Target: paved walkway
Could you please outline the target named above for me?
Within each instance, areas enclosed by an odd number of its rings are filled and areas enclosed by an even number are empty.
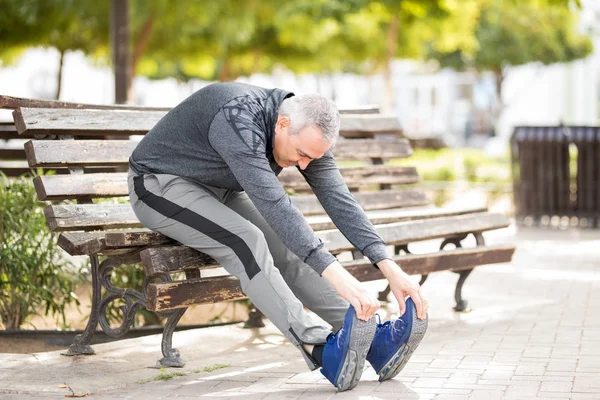
[[[68,358],[53,352],[28,355],[0,354],[0,398],[63,398],[70,394],[106,399],[156,399],[160,398],[209,399],[338,399],[600,399],[600,245],[600,232],[524,230],[517,232],[510,229],[489,236],[489,243],[516,242],[519,249],[510,265],[485,266],[476,270],[467,281],[464,292],[474,311],[463,315],[452,312],[455,275],[449,272],[433,274],[423,288],[431,303],[429,330],[422,344],[400,376],[391,382],[379,383],[371,367],[366,370],[358,387],[352,391],[336,394],[333,388],[318,372],[308,372],[297,351],[271,326],[258,330],[243,330],[236,326],[219,327],[175,333],[174,342],[188,362],[184,369],[162,371],[151,368],[160,354],[160,339],[158,335],[95,346],[97,356]]]

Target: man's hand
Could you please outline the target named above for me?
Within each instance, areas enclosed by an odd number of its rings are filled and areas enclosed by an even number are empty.
[[[411,282],[408,275],[393,261],[389,259],[385,259],[377,263],[377,265],[390,284],[390,289],[398,301],[400,310],[400,315],[404,314],[406,310],[405,300],[407,296],[410,296],[414,302],[417,310],[417,317],[422,320],[426,317],[428,310],[428,303],[421,293],[420,284]]]
[[[377,298],[368,292],[361,282],[352,276],[339,262],[336,261],[331,264],[323,271],[322,276],[329,281],[340,296],[346,300],[355,308],[358,318],[366,321],[371,318],[380,307],[380,303]]]

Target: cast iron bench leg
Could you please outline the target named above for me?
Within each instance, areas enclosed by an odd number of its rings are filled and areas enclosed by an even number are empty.
[[[139,253],[132,254],[117,256],[110,256],[100,264],[97,256],[91,256],[92,284],[92,308],[86,329],[82,335],[77,336],[67,352],[62,354],[70,356],[77,355],[90,355],[95,353],[89,345],[99,323],[105,333],[111,337],[120,337],[124,335],[130,330],[137,311],[145,306],[145,295],[133,289],[115,288],[110,280],[112,270],[116,267],[125,264],[133,264],[140,261]],[[118,299],[125,301],[125,305],[121,307],[123,318],[121,325],[116,328],[112,328],[106,317],[106,309],[109,304]],[[108,294],[102,298],[101,293],[103,286]]]
[[[157,367],[182,367],[186,364],[180,357],[180,353],[177,349],[172,347],[172,336],[177,324],[187,309],[187,308],[176,309],[169,312],[169,316],[165,325],[161,344],[161,348],[163,356],[157,363]]]
[[[60,353],[65,356],[84,355],[94,355],[95,353],[93,349],[90,345],[91,340],[97,328],[99,316],[99,306],[101,298],[101,288],[98,276],[99,261],[97,256],[91,256],[90,258],[92,282],[92,291],[91,312],[85,329],[83,333],[76,336],[73,342],[66,353]]]

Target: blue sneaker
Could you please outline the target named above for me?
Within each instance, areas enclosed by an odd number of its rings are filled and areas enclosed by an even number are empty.
[[[358,383],[363,372],[365,359],[374,337],[377,324],[374,317],[367,321],[363,321],[357,318],[355,310],[351,305],[346,314],[343,326],[335,333],[330,334],[324,347],[322,356],[323,364],[321,371],[324,376],[340,391],[353,389]]]
[[[426,331],[428,323],[428,317],[423,320],[418,320],[415,305],[412,299],[408,298],[406,302],[406,311],[403,316],[393,321],[388,321],[382,324],[378,324],[374,339],[368,354],[367,359],[379,376],[379,382],[393,378],[402,370],[421,341]]]

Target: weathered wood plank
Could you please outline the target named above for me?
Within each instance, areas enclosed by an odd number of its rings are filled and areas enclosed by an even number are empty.
[[[342,139],[338,140],[333,150],[336,160],[361,160],[378,158],[382,159],[399,158],[405,158],[410,157],[413,153],[412,147],[407,139],[399,138],[390,138],[381,140],[365,139]]]
[[[349,187],[366,186],[370,186],[382,184],[388,184],[392,185],[417,183],[419,178],[415,167],[406,167],[383,165],[368,165],[370,166],[339,168],[346,183]],[[296,190],[306,190],[311,189],[309,185],[297,169],[287,168],[280,173],[279,179],[286,188]]]
[[[110,204],[80,205],[57,205],[47,205],[45,212],[49,227],[57,231],[71,230],[77,227],[84,229],[115,229],[115,223],[119,226],[136,227],[139,223],[132,212],[129,204],[114,205]],[[428,200],[421,188],[389,191],[355,193],[354,196],[365,211],[371,211],[428,205]],[[326,213],[314,195],[291,196],[292,203],[305,215],[310,216]]]
[[[490,213],[478,213],[445,217],[439,217],[422,220],[415,220],[375,226],[376,230],[389,245],[400,245],[430,239],[458,236],[464,233],[485,231],[503,228],[509,225],[509,219],[502,214]],[[100,253],[121,248],[131,248],[147,246],[161,246],[174,243],[172,240],[158,233],[143,229],[139,230],[96,232],[83,233],[79,232],[62,233],[59,239],[59,245],[72,255],[80,255]],[[328,230],[315,232],[317,236],[323,241],[331,253],[338,254],[344,251],[354,250],[352,246],[338,230]],[[186,247],[176,246],[173,251],[186,251]]]
[[[13,111],[13,118],[19,134],[26,132],[40,134],[55,134],[76,136],[105,135],[117,136],[122,135],[144,135],[165,115],[166,111],[109,110],[70,109],[23,108]]]
[[[128,192],[126,179],[127,173],[101,173],[96,174],[40,176],[33,181],[40,200],[57,200],[127,196]],[[415,167],[402,167],[382,165],[373,166],[342,168],[340,170],[348,186],[367,185],[373,185],[382,183],[397,184],[415,183],[419,180]],[[289,168],[280,173],[280,180],[284,186],[293,189],[305,189],[310,188],[304,178],[296,169]]]
[[[347,138],[371,138],[377,135],[393,135],[402,136],[402,130],[398,118],[392,115],[368,115],[341,115],[341,124],[340,135]]]
[[[171,108],[161,107],[149,107],[125,105],[107,104],[109,105],[78,103],[52,100],[32,99],[0,95],[0,108],[5,109],[14,109],[22,107],[31,108],[54,108],[77,109],[100,109],[111,110],[115,109],[119,110],[150,110],[167,111]]]
[[[127,165],[129,157],[137,145],[138,141],[128,140],[76,140],[68,141],[46,140],[31,140],[26,142],[24,147],[29,165],[33,167],[58,168],[62,167],[93,166]]]
[[[0,161],[0,169],[4,174],[8,176],[13,177],[19,176],[23,174],[29,173],[31,170],[25,161]]]
[[[171,251],[172,246],[168,246],[164,252],[162,246],[145,249],[140,252],[141,259],[145,272],[146,276],[151,276],[158,275],[191,269],[214,267],[219,264],[213,258],[205,254],[190,248],[185,251]]]
[[[400,245],[423,240],[452,237],[471,232],[480,232],[502,228],[509,225],[509,219],[502,214],[492,213],[478,213],[471,214],[432,218],[421,220],[411,220],[407,221],[375,226],[376,230],[388,245]],[[138,231],[106,232],[106,245],[113,248],[163,245],[169,243],[169,239],[158,233],[143,230]],[[327,230],[325,231],[317,231],[316,235],[324,242],[329,251],[336,254],[355,249],[338,230]],[[171,250],[164,247],[163,251],[186,251],[184,247],[176,246]]]
[[[181,246],[166,246],[164,247],[154,247],[146,249],[141,252],[141,257],[144,267],[146,275],[151,276],[182,271],[186,269],[211,268],[219,265],[212,257],[190,248]]]
[[[221,276],[219,277],[204,278],[164,283],[153,283],[148,285],[146,307],[153,311],[160,311],[190,306],[195,304],[210,303],[236,299],[244,297],[237,279],[230,276]],[[503,245],[450,250],[431,254],[396,256],[394,258],[408,274],[425,274],[445,270],[459,270],[468,269],[482,265],[510,262],[515,247]],[[384,278],[380,271],[376,269],[366,260],[359,260],[344,264],[347,270],[360,281],[370,281]]]
[[[374,104],[372,105],[357,106],[346,108],[340,108],[339,110],[340,114],[379,114],[380,112],[379,106]]]
[[[1,121],[0,124],[0,132],[15,132],[16,134],[16,128],[13,122],[5,121]]]
[[[125,228],[143,228],[129,204],[57,204],[45,206],[44,212],[48,226],[52,231],[105,230]],[[373,224],[378,225],[410,220],[431,218],[472,213],[484,212],[486,208],[441,208],[427,207],[429,208],[409,209],[403,208],[399,209],[366,211],[367,216]],[[313,215],[305,217],[313,230],[322,230],[335,229],[335,225],[327,215]]]
[[[417,220],[375,226],[376,230],[388,245],[401,245],[413,242],[437,238],[446,238],[460,235],[464,233],[485,231],[507,227],[510,223],[507,217],[498,213],[479,213],[472,214]],[[355,249],[338,230],[318,231],[318,236],[331,252],[341,252]]]
[[[143,227],[137,218],[130,204],[57,204],[45,206],[44,212],[48,227],[53,231],[86,230],[104,230],[126,228],[139,228]]]
[[[25,160],[25,152],[23,144],[21,141],[15,141],[11,140],[7,142],[0,141],[0,160]]]
[[[25,159],[25,153],[24,149],[14,148],[0,148],[0,160],[15,160],[19,159],[20,160]]]
[[[34,184],[39,200],[54,200],[77,199],[126,196],[128,192],[126,178],[127,180],[127,173],[103,173],[101,174],[65,175],[45,176],[39,176],[34,179]]]
[[[104,135],[144,135],[165,115],[167,111],[151,110],[132,110],[114,109],[108,110],[53,108],[30,108],[22,107],[13,111],[13,118],[19,134],[25,133],[70,135],[75,136]],[[401,128],[398,119],[394,116],[378,115],[363,115],[350,114],[341,116],[340,135],[346,137],[370,137],[383,134],[400,134]]]
[[[432,207],[430,208],[421,208],[412,210],[404,208],[400,209],[382,210],[366,211],[366,214],[371,222],[375,225],[383,225],[398,222],[425,219],[486,212],[486,208],[470,208],[464,207],[460,208],[456,207],[450,208],[438,208]],[[329,217],[325,215],[307,216],[306,218],[313,230],[318,231],[336,229],[336,227]]]
[[[105,240],[106,232],[77,232],[73,233],[64,233],[60,235],[57,242],[59,246],[69,254],[72,255],[91,255],[99,253],[106,248]]]
[[[29,165],[33,167],[55,168],[81,166],[93,166],[126,165],[131,154],[137,145],[138,141],[128,140],[79,140],[67,141],[45,140],[32,140],[25,143],[25,151],[21,147],[21,152],[26,152]],[[374,158],[402,158],[409,157],[413,152],[407,139],[398,138],[391,140],[383,140],[379,141],[358,139],[354,140],[340,140],[334,149],[334,153],[337,160],[366,160]]]
[[[377,191],[373,192],[359,192],[352,194],[364,210],[377,210],[395,208],[421,206],[426,205],[430,203],[425,193],[422,188],[409,188],[411,189]],[[299,195],[291,196],[292,203],[305,215],[309,215],[324,214],[325,212],[315,195]]]
[[[136,110],[148,110],[169,111],[171,107],[156,107],[129,105],[111,104],[98,104],[80,103],[51,100],[33,99],[0,95],[0,108],[9,109],[14,109],[22,107],[33,108],[56,108],[79,109],[100,109],[111,110],[115,109]],[[376,105],[365,105],[339,109],[340,113],[349,114],[375,114],[379,113],[379,107]]]

